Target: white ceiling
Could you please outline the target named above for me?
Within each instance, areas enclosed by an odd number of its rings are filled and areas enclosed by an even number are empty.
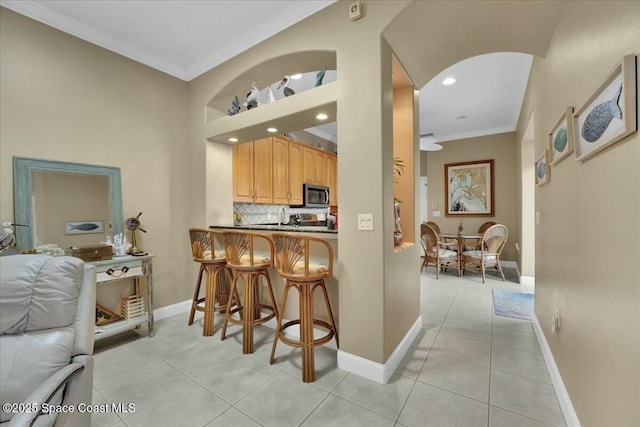
[[[188,81],[333,3],[336,0],[249,0],[237,1],[211,0],[207,1],[183,0],[0,0],[0,5],[181,79]],[[511,53],[498,53],[469,58],[444,71],[420,90],[420,135],[432,133],[438,142],[515,130],[525,91],[532,60],[530,55]],[[337,142],[335,122],[310,131],[316,135]],[[453,76],[458,80],[453,86],[444,86],[440,83],[447,76]]]

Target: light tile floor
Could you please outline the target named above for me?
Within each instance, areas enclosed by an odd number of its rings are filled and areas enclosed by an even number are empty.
[[[484,285],[478,276],[469,274],[460,279],[449,272],[436,281],[434,268],[430,267],[421,274],[421,301],[423,328],[389,383],[382,385],[336,368],[336,351],[326,347],[316,348],[316,383],[301,383],[300,351],[279,342],[275,365],[268,364],[274,330],[264,327],[255,328],[255,354],[242,356],[241,328],[230,326],[227,340],[220,342],[220,317],[216,316],[215,334],[211,337],[202,337],[201,319],[188,328],[186,314],[158,321],[155,338],[132,332],[97,342],[95,356],[94,403],[135,403],[135,412],[93,414],[92,426],[177,426],[367,426],[479,426],[500,427],[565,425],[554,390],[530,322],[493,315],[492,287],[532,292],[531,288],[519,285],[511,275],[506,282],[490,277]]]

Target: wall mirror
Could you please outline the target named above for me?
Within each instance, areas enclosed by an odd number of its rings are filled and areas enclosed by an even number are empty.
[[[82,245],[96,244],[104,240],[106,235],[114,235],[123,232],[123,223],[120,169],[113,167],[15,157],[13,161],[14,183],[14,221],[27,227],[16,227],[16,235],[17,245],[24,249],[30,249],[45,244],[55,244],[63,248]]]

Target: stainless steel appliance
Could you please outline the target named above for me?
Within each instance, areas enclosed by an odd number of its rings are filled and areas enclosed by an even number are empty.
[[[310,184],[303,184],[303,191],[304,207],[329,207],[330,199],[330,191],[329,187]]]

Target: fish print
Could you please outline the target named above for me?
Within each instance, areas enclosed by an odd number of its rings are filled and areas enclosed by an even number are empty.
[[[84,223],[80,224],[71,224],[69,229],[73,230],[90,231],[99,228],[98,224],[92,223]]]
[[[553,145],[556,152],[563,152],[566,147],[568,138],[567,137],[567,129],[563,127],[559,130],[554,139]]]
[[[544,178],[546,173],[546,169],[545,164],[544,162],[539,162],[538,164],[537,171],[538,179],[540,180]]]
[[[620,119],[622,118],[622,111],[618,105],[618,101],[622,90],[622,83],[613,98],[596,106],[587,116],[581,130],[582,137],[588,142],[595,142],[601,137],[614,117]]]

